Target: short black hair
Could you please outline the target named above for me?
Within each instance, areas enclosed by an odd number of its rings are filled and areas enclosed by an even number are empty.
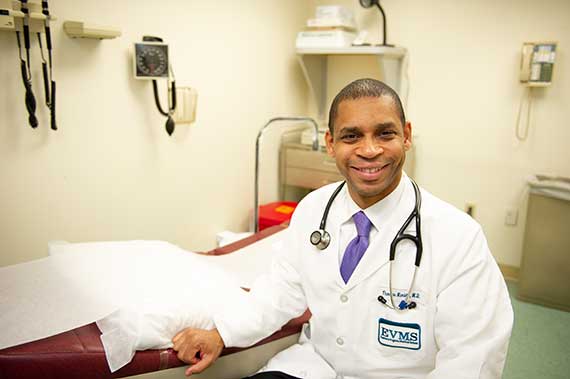
[[[329,121],[328,125],[330,133],[334,135],[334,122],[338,113],[338,107],[341,102],[345,100],[353,100],[366,97],[374,97],[379,98],[383,96],[388,96],[394,101],[394,105],[403,127],[405,126],[406,120],[402,104],[397,92],[385,83],[375,79],[368,78],[364,78],[353,81],[346,86],[337,94],[332,103],[329,114]]]

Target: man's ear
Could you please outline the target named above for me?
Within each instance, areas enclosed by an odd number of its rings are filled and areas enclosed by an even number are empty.
[[[405,151],[409,151],[411,149],[412,145],[412,127],[410,122],[406,122],[404,126],[404,143]]]
[[[333,137],[329,130],[327,130],[325,134],[325,137],[326,147],[328,155],[334,158],[335,157],[334,144]]]

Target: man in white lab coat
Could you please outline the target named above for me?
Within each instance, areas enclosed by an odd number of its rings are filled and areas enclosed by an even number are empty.
[[[186,329],[173,339],[179,358],[191,364],[186,375],[201,372],[217,358],[224,346],[248,346],[267,336],[309,308],[313,316],[301,334],[299,343],[277,354],[254,378],[303,378],[307,379],[366,378],[501,378],[513,321],[513,313],[505,283],[488,247],[480,226],[470,217],[422,189],[418,195],[411,181],[402,170],[406,153],[412,145],[411,125],[406,121],[401,103],[396,93],[384,83],[371,79],[362,79],[351,83],[338,94],[331,106],[326,142],[329,155],[333,157],[346,183],[331,203],[325,227],[331,238],[330,245],[320,251],[310,240],[311,233],[318,229],[326,206],[339,184],[331,184],[309,194],[298,205],[285,236],[279,257],[273,262],[271,273],[256,282],[243,309],[215,317],[216,330],[209,331]],[[404,232],[416,236],[421,232],[423,252],[418,270],[414,277],[417,247],[411,240],[402,240],[395,249],[395,260],[390,264],[390,245],[413,211],[417,200],[421,200],[421,228],[417,231],[414,217]]]

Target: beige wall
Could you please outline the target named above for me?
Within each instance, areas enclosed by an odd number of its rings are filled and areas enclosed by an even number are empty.
[[[531,0],[433,0],[429,1],[399,0],[386,0],[382,2],[388,18],[388,42],[406,47],[410,54],[409,72],[410,82],[408,116],[413,125],[417,143],[415,177],[425,188],[463,210],[467,202],[475,204],[475,217],[483,226],[493,253],[501,264],[520,266],[526,209],[525,176],[536,173],[553,174],[570,177],[570,108],[567,103],[570,96],[570,2],[566,0],[547,0],[538,2]],[[559,42],[553,84],[550,88],[534,90],[532,121],[527,142],[519,142],[514,135],[516,117],[523,88],[518,82],[520,52],[523,41],[555,40]],[[369,37],[374,43],[380,40],[380,16],[376,8],[368,10],[361,8],[356,0],[338,0],[334,2],[354,9],[359,26],[369,31]],[[503,224],[508,207],[520,210],[518,224],[514,227]],[[315,4],[329,4],[329,1],[316,0]]]
[[[49,3],[58,19],[53,25],[55,72],[58,88],[58,120],[60,131],[48,131],[48,115],[43,106],[39,107],[40,128],[33,130],[28,126],[14,33],[0,33],[0,266],[46,256],[48,240],[59,239],[73,241],[147,239],[166,240],[195,251],[215,247],[215,233],[227,229],[245,232],[253,202],[254,145],[258,130],[268,118],[285,114],[299,115],[306,112],[306,87],[294,55],[294,39],[311,10],[304,0],[287,1],[229,0],[110,1],[58,0]],[[141,40],[143,34],[160,35],[170,44],[172,62],[178,85],[195,87],[199,94],[196,124],[179,126],[172,138],[164,130],[164,120],[155,107],[150,82],[133,80],[130,50],[133,42]],[[114,40],[73,40],[63,34],[63,20],[77,20],[119,27],[124,35]],[[34,89],[39,101],[43,101],[39,53],[36,47],[33,52]],[[276,197],[275,169],[266,169],[263,199]],[[270,168],[278,155],[267,153],[266,166]]]
[[[73,241],[143,239],[163,239],[197,251],[214,247],[214,233],[224,229],[246,231],[253,193],[254,139],[259,128],[270,117],[286,114],[302,114],[314,108],[294,55],[294,37],[316,5],[333,2],[317,0],[164,1],[57,1],[52,2],[53,12],[60,18],[53,27],[58,88],[59,133],[48,132],[45,108],[39,112],[41,129],[33,131],[27,126],[15,39],[12,33],[0,33],[0,225],[0,266],[45,256],[47,241],[54,239]],[[416,177],[425,188],[462,209],[466,202],[475,203],[475,215],[485,229],[492,250],[500,263],[519,266],[525,217],[525,176],[536,172],[570,176],[570,107],[570,63],[567,52],[570,45],[570,2],[563,0],[476,0],[384,0],[389,22],[389,42],[406,47],[410,52],[408,116],[414,125],[417,145]],[[178,85],[196,87],[199,93],[198,121],[192,126],[180,126],[172,139],[163,130],[164,121],[155,108],[149,83],[132,80],[129,48],[145,34],[159,34],[171,44],[172,57]],[[536,91],[529,139],[522,143],[515,140],[514,125],[522,88],[518,83],[519,52],[523,41],[556,40],[560,43],[552,87]],[[62,20],[75,19],[120,26],[124,36],[110,41],[71,40],[62,32]],[[378,11],[361,9],[356,0],[335,0],[354,9],[359,23],[375,42],[379,40]],[[274,156],[268,140],[261,201],[273,200],[276,196]],[[519,208],[519,224],[513,228],[504,225],[506,208]],[[36,48],[34,89],[41,99],[39,60]]]

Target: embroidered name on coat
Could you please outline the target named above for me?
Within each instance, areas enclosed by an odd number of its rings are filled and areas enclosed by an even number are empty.
[[[419,350],[421,347],[421,328],[419,324],[411,323],[400,323],[382,318],[380,317],[378,327],[378,340],[380,344],[388,347],[409,349],[412,350]]]

